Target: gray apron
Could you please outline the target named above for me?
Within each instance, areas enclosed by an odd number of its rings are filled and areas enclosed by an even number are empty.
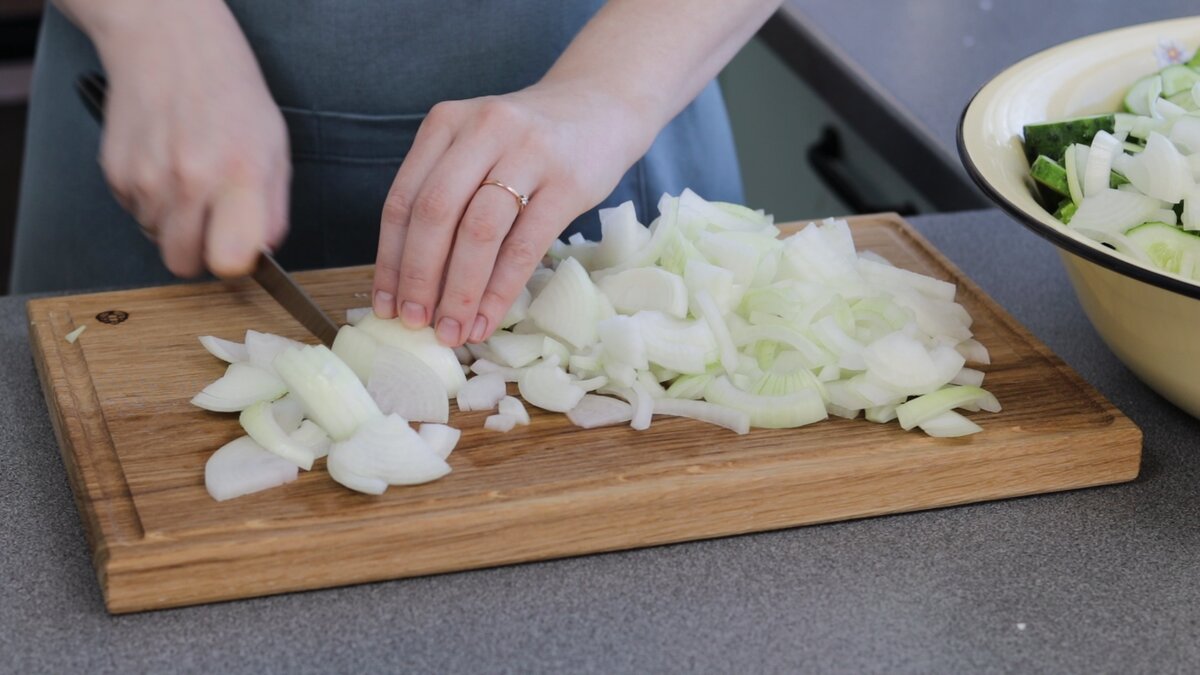
[[[502,2],[476,0],[331,2],[323,0],[229,2],[255,53],[288,126],[293,158],[290,233],[278,256],[288,270],[373,263],[383,200],[426,112],[439,101],[510,92],[536,83],[599,6],[600,0],[529,0]],[[171,278],[153,246],[111,196],[97,163],[100,132],[77,99],[72,83],[81,72],[100,67],[89,40],[48,3],[35,66],[16,235],[12,288],[15,293],[170,282]],[[658,137],[649,152],[633,166],[598,209],[632,199],[644,221],[656,213],[657,197],[689,187],[711,200],[742,201],[742,192],[734,147],[721,94],[713,82]],[[599,236],[595,209],[580,217],[563,232]]]

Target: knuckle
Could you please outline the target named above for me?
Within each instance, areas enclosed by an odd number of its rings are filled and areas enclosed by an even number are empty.
[[[128,177],[128,187],[131,192],[141,198],[162,194],[163,180],[162,172],[156,167],[148,163],[140,163],[131,168]]]
[[[472,309],[477,305],[478,299],[475,294],[464,287],[454,286],[450,286],[445,290],[439,307],[448,313],[456,315],[463,314],[464,310],[468,310]]]
[[[398,192],[392,192],[385,201],[382,212],[382,217],[381,219],[384,224],[406,224],[412,212],[412,206],[406,196]]]
[[[491,244],[498,240],[501,234],[501,228],[495,221],[485,216],[468,214],[463,220],[461,230],[472,243],[481,244]]]
[[[543,256],[544,250],[527,237],[516,236],[511,238],[506,242],[503,253],[504,257],[513,265],[522,269],[531,269]]]
[[[415,219],[425,223],[440,223],[447,220],[450,216],[452,207],[449,195],[444,188],[437,186],[431,186],[421,192],[417,198],[412,212]]]
[[[495,97],[484,100],[479,109],[480,122],[485,126],[505,128],[510,131],[512,126],[518,122],[521,116],[518,107],[513,103],[503,98]]]
[[[412,292],[425,290],[431,286],[432,277],[426,270],[420,269],[416,269],[411,266],[403,266],[399,271],[400,284],[408,291]]]

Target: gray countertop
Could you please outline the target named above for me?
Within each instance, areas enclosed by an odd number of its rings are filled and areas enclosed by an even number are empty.
[[[1170,406],[1133,378],[1102,345],[1076,304],[1052,247],[996,211],[915,218],[915,225],[995,298],[1146,431],[1142,477],[1124,485],[680,545],[118,617],[106,615],[29,354],[22,298],[0,299],[0,446],[5,458],[0,476],[0,672],[139,671],[293,672],[379,669],[427,672],[872,671],[926,672],[1001,671],[1107,672],[1180,670],[1200,660],[1200,489],[1200,423]]]
[[[972,200],[985,207],[982,195],[945,195],[947,189],[974,191],[958,160],[955,133],[962,110],[980,87],[1006,67],[1038,51],[1075,38],[1128,25],[1197,14],[1195,0],[1147,0],[1136,2],[1097,2],[1093,0],[785,0],[783,19],[769,35],[769,42],[790,61],[851,125],[922,191],[944,210],[962,208]],[[932,174],[927,184],[922,182],[923,175]]]

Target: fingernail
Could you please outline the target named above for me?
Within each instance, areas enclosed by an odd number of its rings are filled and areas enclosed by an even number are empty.
[[[384,290],[379,290],[375,292],[373,304],[374,313],[381,318],[388,319],[392,318],[395,313],[395,300],[393,294]]]
[[[438,321],[436,329],[436,335],[439,341],[444,345],[453,347],[458,346],[460,342],[461,326],[458,321],[450,317],[443,317]]]
[[[407,327],[416,329],[424,327],[427,323],[425,308],[419,304],[409,301],[402,302],[400,317],[402,321]]]
[[[476,317],[468,340],[473,343],[478,343],[483,341],[488,326],[487,319],[482,315],[478,315]]]

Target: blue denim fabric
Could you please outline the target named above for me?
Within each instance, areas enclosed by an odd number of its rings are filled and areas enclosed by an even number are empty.
[[[373,262],[383,199],[426,111],[439,101],[514,91],[537,81],[601,3],[596,0],[497,2],[474,0],[359,2],[242,0],[230,4],[254,50],[289,129],[294,164],[291,203],[291,230],[278,259],[291,270]],[[36,62],[18,220],[12,288],[17,293],[171,281],[155,250],[111,197],[97,163],[100,132],[78,101],[72,85],[80,72],[100,67],[89,41],[52,7],[47,9]],[[647,154],[633,166],[598,209],[632,199],[644,221],[654,216],[659,195],[689,187],[711,199],[742,201],[742,191],[733,142],[721,94],[714,82],[663,130]],[[593,209],[564,230],[598,237],[598,220]]]

